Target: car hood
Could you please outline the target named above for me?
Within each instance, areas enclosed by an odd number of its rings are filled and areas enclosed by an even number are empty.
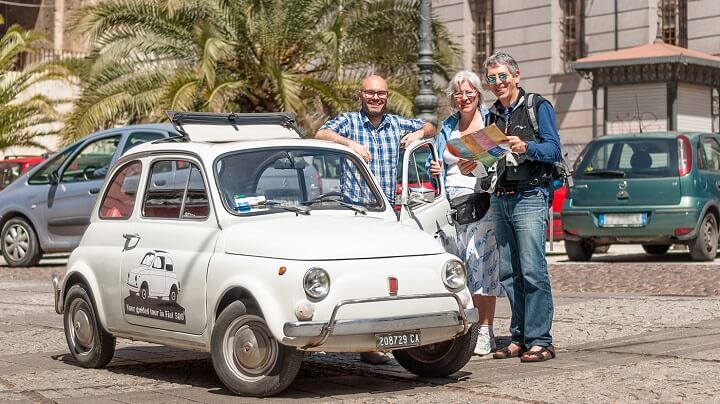
[[[276,215],[272,219],[266,216],[263,220],[243,221],[224,230],[224,248],[226,253],[296,260],[334,260],[374,258],[436,254],[445,252],[439,242],[413,225],[405,224],[385,219],[366,216],[322,216],[314,213],[310,216]]]

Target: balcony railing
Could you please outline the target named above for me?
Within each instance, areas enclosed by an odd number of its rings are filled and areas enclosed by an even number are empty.
[[[35,48],[34,52],[26,52],[20,55],[19,56],[13,70],[20,71],[33,64],[47,61],[60,60],[78,57],[82,57],[87,56],[85,52],[72,51],[68,50],[60,50],[49,48]]]

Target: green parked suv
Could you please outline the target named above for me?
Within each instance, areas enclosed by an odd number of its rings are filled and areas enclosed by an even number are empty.
[[[589,261],[596,247],[614,244],[641,244],[647,253],[655,255],[665,254],[673,243],[687,244],[692,260],[710,261],[715,258],[718,246],[718,226],[720,215],[720,135],[703,133],[662,132],[599,137],[587,145],[577,160],[574,185],[569,191],[562,213],[562,219],[566,250],[569,258],[575,261]]]

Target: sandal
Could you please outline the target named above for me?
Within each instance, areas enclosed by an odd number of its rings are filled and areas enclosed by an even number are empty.
[[[518,357],[522,355],[526,352],[525,348],[520,345],[516,343],[512,342],[511,344],[506,347],[500,349],[493,353],[493,359],[505,359],[514,357]],[[512,346],[518,347],[516,350],[511,350],[510,348]]]
[[[520,358],[520,362],[540,362],[552,359],[556,357],[554,346],[550,345],[551,346],[543,347],[537,351],[533,351],[527,350]]]

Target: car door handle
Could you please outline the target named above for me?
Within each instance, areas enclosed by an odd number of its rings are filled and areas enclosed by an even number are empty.
[[[99,187],[94,187],[96,188],[90,188],[89,190],[89,194],[94,195],[99,193],[100,189]]]
[[[131,239],[139,239],[140,237],[140,235],[136,233],[132,234],[126,233],[127,234],[123,234],[123,237],[129,241]]]
[[[716,180],[715,182],[715,186],[716,190],[720,190],[720,180]]]

